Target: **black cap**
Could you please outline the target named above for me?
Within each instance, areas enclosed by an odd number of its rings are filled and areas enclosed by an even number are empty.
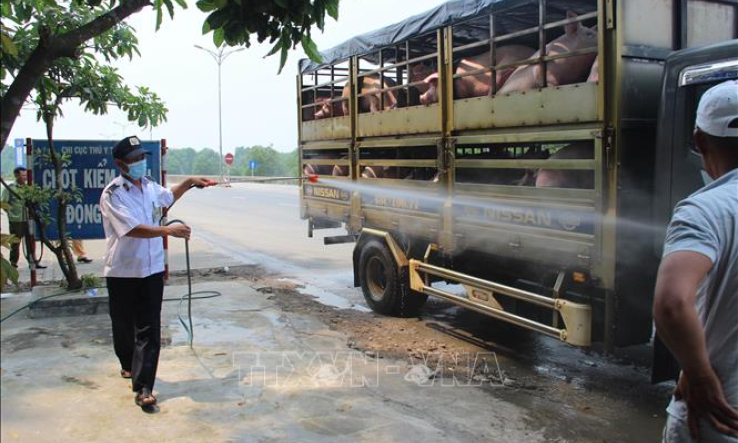
[[[27,169],[26,168],[22,166],[17,166],[19,167],[14,168],[13,172],[14,174],[18,174],[18,173],[23,171],[27,171]]]
[[[137,136],[130,136],[123,139],[119,142],[116,145],[113,149],[113,158],[124,160],[136,157],[142,154],[150,155],[151,154],[142,147],[140,140]]]

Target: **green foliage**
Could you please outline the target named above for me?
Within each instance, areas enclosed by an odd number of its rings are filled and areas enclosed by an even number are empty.
[[[48,137],[52,140],[54,123],[57,118],[63,116],[62,107],[68,100],[77,100],[87,112],[98,115],[106,114],[112,105],[126,112],[129,120],[137,122],[140,127],[155,126],[166,120],[167,109],[159,97],[146,87],[132,88],[125,84],[122,77],[111,63],[123,57],[131,58],[139,53],[137,46],[138,42],[133,29],[125,23],[119,23],[106,31],[93,35],[84,47],[77,48],[75,57],[55,57],[38,80],[31,97],[38,109],[37,118],[46,125]],[[16,25],[12,30],[16,53],[2,52],[3,76],[7,70],[15,78],[39,45],[49,44],[52,39],[62,39],[64,35],[94,21],[117,2],[89,4],[78,0],[67,3],[57,3],[51,0],[19,0],[9,5],[3,4],[3,13],[11,12],[10,21]],[[19,193],[23,199],[35,209],[35,215],[39,222],[46,225],[56,218],[58,232],[64,233],[64,217],[52,217],[49,212],[50,202],[55,200],[63,213],[66,204],[81,201],[82,191],[73,187],[68,190],[56,185],[46,189],[34,185],[23,188]],[[69,156],[51,151],[34,156],[37,162],[50,163],[56,169],[63,169],[69,165]],[[79,284],[73,263],[64,263],[62,254],[71,256],[66,240],[61,247],[62,253],[55,252],[71,287]]]
[[[97,115],[107,114],[109,105],[115,106],[126,112],[130,121],[137,122],[140,127],[156,126],[166,120],[167,109],[157,95],[145,87],[131,88],[123,83],[123,79],[115,68],[107,64],[124,57],[131,59],[135,55],[139,55],[138,42],[134,29],[125,23],[120,23],[108,31],[94,36],[85,47],[78,49],[78,58],[57,58],[37,84],[33,99],[40,108],[39,112],[48,111],[55,117],[62,115],[60,107],[65,100],[78,99],[85,110]],[[2,50],[2,80],[8,72],[12,78],[16,76],[40,41],[43,36],[50,34],[58,36],[76,29],[108,11],[117,2],[108,3],[76,1],[58,3],[51,0],[17,0],[2,3],[3,18],[8,18],[9,26],[3,25],[3,32],[12,37],[13,51]],[[2,93],[6,91],[8,85],[2,84]],[[37,93],[43,88],[44,94]]]
[[[80,279],[81,279],[83,289],[84,288],[96,288],[101,286],[101,279],[94,274],[83,274]]]
[[[316,46],[311,37],[311,27],[316,26],[319,30],[324,31],[326,14],[337,20],[338,14],[339,0],[266,0],[256,1],[234,0],[199,0],[196,5],[201,11],[209,13],[202,28],[203,34],[213,32],[213,42],[217,48],[224,44],[231,46],[244,45],[249,47],[253,36],[260,43],[267,40],[274,45],[267,57],[280,53],[280,62],[279,73],[283,68],[290,50],[301,44],[305,52],[312,60],[320,62],[321,58]]]
[[[217,175],[220,173],[219,154],[210,149],[203,149],[198,151],[194,159],[192,169],[192,173],[196,175]]]
[[[192,165],[194,164],[194,160],[197,154],[197,150],[187,147],[189,148],[173,149],[169,149],[167,155],[168,173],[176,175],[192,175]]]
[[[324,30],[326,15],[338,20],[339,0],[198,0],[197,7],[208,14],[202,26],[203,34],[212,33],[215,46],[250,46],[254,37],[260,43],[267,40],[274,45],[268,56],[280,53],[280,73],[285,64],[289,51],[300,44],[308,56],[315,61],[321,60],[318,50],[311,37],[311,29],[315,25],[320,31]],[[5,80],[7,73],[13,78],[27,60],[28,56],[39,43],[41,36],[54,37],[76,30],[125,3],[120,0],[74,0],[66,2],[51,0],[9,0],[2,2],[1,9],[3,20],[0,30],[0,41],[2,50],[0,80]],[[131,58],[139,53],[133,28],[122,22],[108,31],[95,36],[81,52],[98,54],[106,63],[122,57]],[[156,29],[161,26],[165,12],[173,19],[176,5],[184,9],[188,7],[185,0],[154,0],[152,5],[156,12]],[[0,88],[3,94],[8,88],[4,82]]]
[[[251,176],[252,172],[248,167],[250,161],[256,161],[258,165],[254,172],[254,176],[298,176],[298,155],[296,150],[288,153],[279,152],[271,147],[255,146],[253,147],[236,147],[234,154],[234,161],[230,171],[232,176]],[[207,148],[197,151],[192,148],[184,148],[180,149],[169,149],[168,154],[168,173],[176,175],[219,175],[219,156],[214,150]]]
[[[7,73],[13,78],[25,63],[42,38],[49,40],[77,29],[107,12],[119,3],[114,0],[107,2],[74,0],[69,2],[57,2],[53,0],[15,0],[2,2],[2,67],[0,78],[4,81]],[[131,58],[135,55],[139,55],[134,29],[124,23],[119,23],[108,31],[92,37],[84,48],[79,48],[79,58],[93,58],[90,54],[95,54],[106,62],[125,57]],[[2,84],[2,93],[6,91],[8,85]]]
[[[11,265],[3,253],[3,254],[0,254],[0,292],[4,289],[8,282],[11,282],[16,285],[18,281],[18,270]],[[5,248],[9,250],[11,244],[17,243],[19,239],[13,235],[2,233],[0,233],[0,247]],[[7,211],[10,207],[7,202],[0,202],[0,208]]]

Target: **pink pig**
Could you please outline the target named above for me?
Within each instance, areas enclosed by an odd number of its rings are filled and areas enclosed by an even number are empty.
[[[460,99],[490,95],[491,72],[478,74],[459,78],[454,81],[455,98]],[[506,65],[530,57],[536,50],[520,45],[510,45],[496,48],[496,65]],[[473,58],[461,60],[455,72],[461,74],[484,68],[489,67],[490,55],[489,51]],[[438,102],[438,73],[434,72],[423,80],[428,86],[420,98],[421,104],[427,105]],[[498,90],[513,73],[516,68],[509,68],[496,72],[496,81]]]
[[[590,170],[579,170],[547,169],[539,169],[536,176],[535,186],[539,188],[547,187],[562,188],[569,188],[592,189],[594,186],[594,172]],[[574,142],[564,147],[554,154],[548,157],[553,160],[558,159],[592,159],[594,155],[592,147],[585,143],[578,143]]]
[[[595,60],[592,66],[587,82],[590,82],[595,83],[599,82],[599,65],[598,58],[595,58]]]
[[[596,54],[592,53],[583,55],[557,59],[547,63],[546,78],[548,86],[558,86],[586,81]],[[565,34],[549,43],[546,47],[546,55],[556,55],[586,48],[597,47],[597,34],[596,29],[592,29],[582,26],[580,22],[565,25]],[[540,64],[534,65],[522,66],[516,69],[499,92],[503,94],[543,87],[543,81]],[[566,17],[571,18],[578,17],[574,12],[568,11]],[[534,54],[532,58],[540,56],[540,50]]]
[[[315,103],[321,105],[316,107],[316,111],[314,115],[314,119],[322,119],[332,117],[339,117],[344,115],[343,110],[342,102],[331,102],[330,98],[318,98]]]
[[[396,91],[388,91],[384,93],[384,107],[382,110],[381,103],[380,93],[364,96],[359,98],[359,113],[370,112],[374,113],[379,111],[393,109],[397,108],[397,100]],[[363,77],[362,86],[361,90],[358,94],[365,94],[375,90],[387,88],[395,86],[395,82],[391,79],[387,77],[384,78],[384,85],[380,88],[380,82],[379,75],[374,75]],[[349,115],[349,106],[350,88],[348,84],[343,89],[342,97],[345,99],[342,102],[343,115]]]

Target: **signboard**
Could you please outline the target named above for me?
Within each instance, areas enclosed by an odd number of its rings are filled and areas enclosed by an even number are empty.
[[[230,166],[233,164],[234,158],[233,154],[229,153],[225,155],[225,163]]]
[[[252,160],[249,163],[249,168],[252,170],[256,169],[258,165],[258,163],[256,161]]]
[[[16,167],[26,167],[26,151],[25,146],[24,139],[20,138],[14,140],[15,163]]]
[[[73,201],[68,205],[66,213],[67,232],[74,239],[105,239],[99,204],[103,188],[119,174],[113,162],[112,151],[118,141],[64,140],[54,140],[56,154],[69,154],[71,163],[63,169],[62,176],[62,187],[67,190],[73,186],[82,190],[82,202]],[[34,159],[33,164],[33,182],[45,188],[56,188],[56,179],[52,165],[44,156],[48,151],[48,140],[33,140]],[[141,141],[142,147],[153,154],[147,156],[147,174],[157,182],[161,183],[161,152],[160,141]],[[49,208],[53,220],[45,229],[46,238],[53,240],[59,239],[56,224],[56,204],[53,200]]]

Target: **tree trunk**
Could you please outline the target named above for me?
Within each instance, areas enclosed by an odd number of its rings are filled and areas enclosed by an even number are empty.
[[[59,238],[59,247],[55,252],[57,260],[66,279],[68,289],[72,290],[82,288],[82,283],[78,274],[67,236],[65,214],[66,216],[67,200],[62,188],[62,178],[63,166],[61,160],[56,154],[53,143],[53,126],[54,112],[47,110],[44,114],[48,140],[49,152],[55,173],[56,189],[58,193],[57,200],[57,217],[56,221]]]
[[[39,32],[40,36],[38,44],[20,70],[2,99],[0,105],[0,152],[3,150],[15,121],[24,103],[41,78],[53,63],[60,58],[78,56],[78,50],[81,45],[88,40],[109,30],[122,21],[151,3],[147,0],[131,0],[121,4],[115,8],[80,27],[61,35],[53,35],[49,31]]]

